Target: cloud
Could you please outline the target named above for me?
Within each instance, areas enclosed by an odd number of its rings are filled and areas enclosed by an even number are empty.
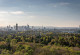
[[[52,7],[57,7],[57,5],[52,5]]]
[[[70,3],[65,2],[61,2],[60,5],[70,5]]]
[[[24,14],[24,12],[22,11],[12,11],[14,12],[10,12],[10,14],[21,15],[19,14]]]
[[[12,14],[17,15],[24,14],[24,12],[22,11],[10,11],[12,12],[6,11],[0,11],[0,14]]]
[[[4,11],[0,11],[0,14],[8,14],[10,12]]]
[[[15,17],[16,19],[18,15],[19,17],[19,18],[24,15],[21,15],[25,13],[22,11],[0,11],[0,21],[7,21],[13,18],[14,19]]]
[[[72,3],[63,2],[59,2],[61,3],[56,3],[48,4],[48,6],[54,7],[57,8],[55,7],[66,6],[71,4]]]

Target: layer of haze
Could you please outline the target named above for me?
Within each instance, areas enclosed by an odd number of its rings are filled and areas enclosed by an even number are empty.
[[[80,24],[80,0],[0,0],[0,26],[15,25],[15,23],[18,23],[20,25],[26,25],[28,24],[32,26],[43,26],[41,25],[45,26],[49,26],[64,27],[78,27]]]

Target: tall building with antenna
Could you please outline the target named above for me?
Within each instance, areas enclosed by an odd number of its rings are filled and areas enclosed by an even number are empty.
[[[18,31],[18,24],[16,22],[16,31]]]

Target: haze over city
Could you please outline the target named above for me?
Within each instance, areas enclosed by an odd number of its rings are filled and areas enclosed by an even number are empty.
[[[15,23],[17,23],[21,26],[22,25],[26,25],[28,24],[32,26],[43,26],[41,25],[45,26],[49,26],[62,27],[78,27],[80,24],[80,0],[0,0],[0,26],[15,25]]]

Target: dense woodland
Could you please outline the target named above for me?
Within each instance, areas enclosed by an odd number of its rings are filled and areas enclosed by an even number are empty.
[[[0,55],[80,55],[80,33],[61,33],[47,32],[43,33],[45,32],[40,32],[36,34],[28,34],[32,31],[26,31],[24,32],[0,32]]]

